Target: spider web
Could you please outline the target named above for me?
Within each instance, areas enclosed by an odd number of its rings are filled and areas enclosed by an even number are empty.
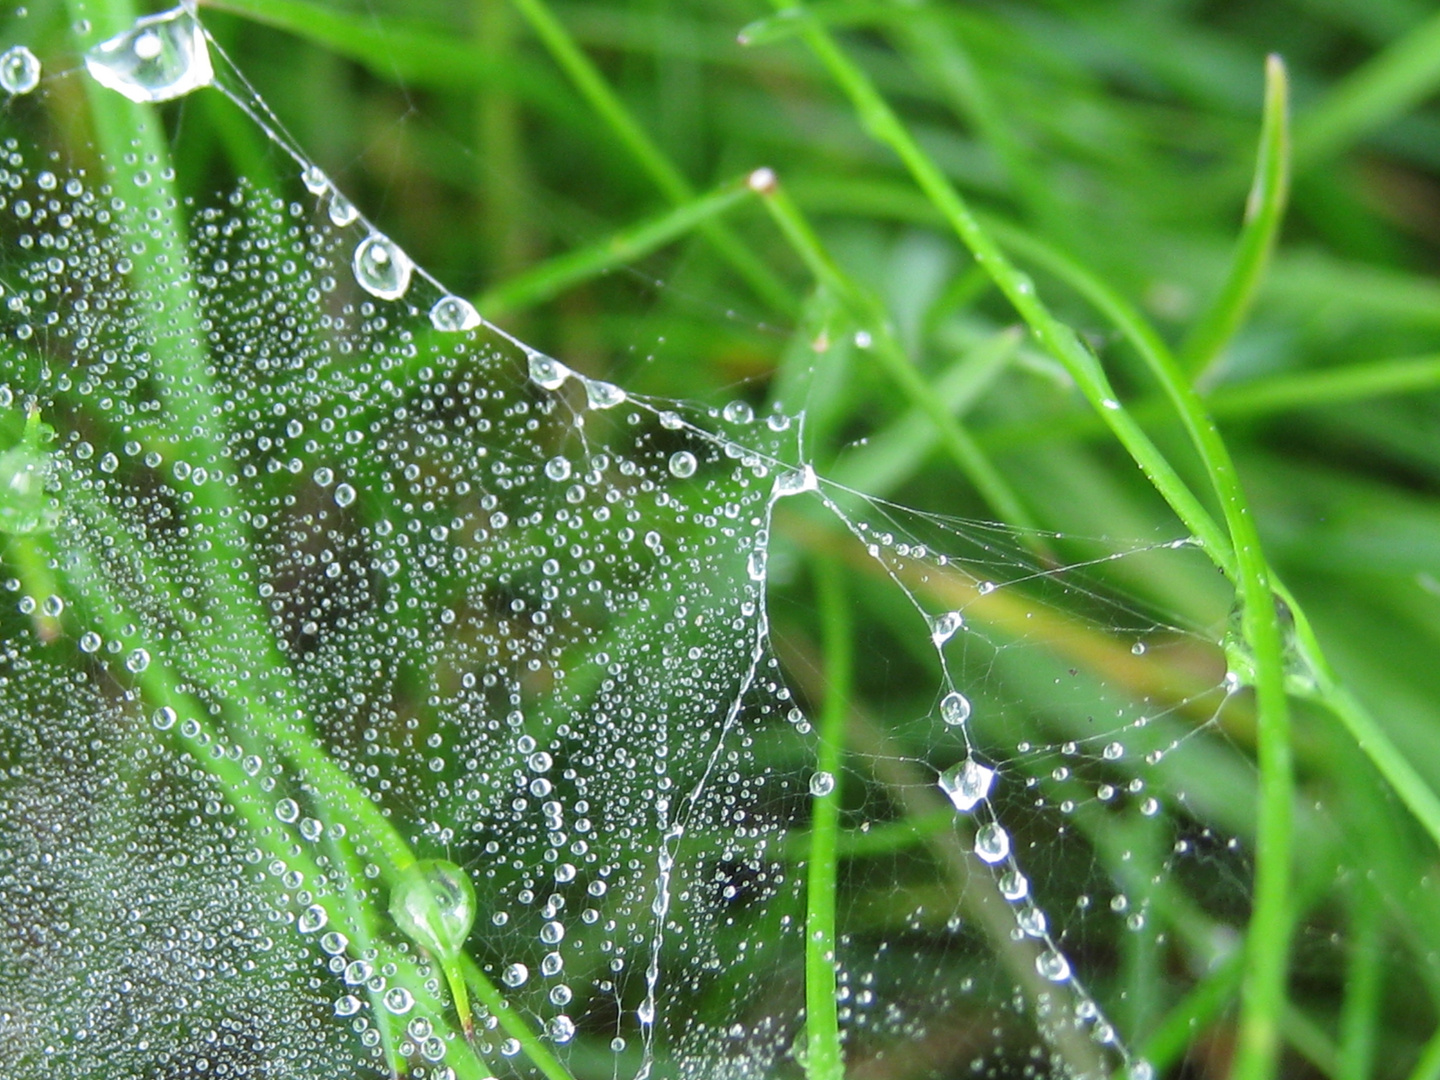
[[[1126,600],[1112,569],[1198,577],[1204,560],[1183,538],[1137,545],[1015,530],[909,510],[819,475],[805,462],[799,417],[648,397],[578,373],[482,320],[385,237],[308,159],[182,8],[80,57],[48,59],[43,79],[21,52],[0,59],[9,99],[0,172],[0,386],[6,605],[0,683],[0,1027],[13,1076],[818,1077],[825,1032],[807,1008],[807,980],[834,979],[834,1031],[852,1076],[1150,1076],[1138,1044],[1195,979],[1226,958],[1246,914],[1252,769],[1238,745],[1249,720],[1215,631]],[[219,89],[246,112],[294,169],[278,192],[243,181],[213,200],[179,200],[154,116],[128,148],[76,144],[63,122],[83,94],[169,99]],[[458,868],[476,895],[458,959],[391,916],[418,858]],[[829,670],[842,654],[857,658],[848,696]],[[811,596],[839,596],[838,640]],[[471,1005],[459,1003],[446,961],[461,964]],[[816,869],[826,834],[833,885]]]

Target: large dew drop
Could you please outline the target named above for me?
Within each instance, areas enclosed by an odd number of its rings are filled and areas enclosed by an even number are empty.
[[[964,762],[951,767],[940,775],[939,785],[958,811],[968,813],[988,796],[995,774],[994,770],[980,764],[968,756]]]
[[[132,28],[93,47],[85,56],[86,67],[96,81],[138,103],[156,103],[175,99],[212,83],[214,74],[205,33],[193,13],[184,6],[138,20]]]
[[[478,312],[470,302],[461,297],[446,294],[431,307],[430,318],[433,327],[443,332],[461,332],[473,329],[479,326],[482,320]]]
[[[42,68],[40,62],[30,50],[23,46],[15,46],[0,54],[0,87],[11,95],[30,93],[39,83]]]
[[[443,860],[419,860],[408,868],[392,891],[389,911],[397,926],[413,941],[442,959],[455,957],[463,947],[476,916],[476,896],[468,875],[456,864]]]
[[[365,291],[380,299],[393,300],[403,296],[409,286],[414,264],[401,248],[388,238],[378,233],[373,233],[356,247],[353,262],[353,269],[357,281]]]

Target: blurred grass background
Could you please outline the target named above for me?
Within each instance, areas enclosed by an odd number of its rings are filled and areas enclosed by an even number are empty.
[[[889,152],[874,141],[785,17],[748,3],[320,2],[224,0],[208,23],[309,154],[419,260],[493,319],[579,370],[652,394],[807,410],[807,452],[821,471],[924,510],[1062,532],[1054,553],[1068,560],[1181,534],[1170,512],[1105,431],[1060,366],[1015,329],[1017,320]],[[1179,422],[1116,329],[1027,250],[1061,251],[1141,311],[1180,353],[1223,281],[1239,233],[1259,135],[1265,54],[1284,57],[1293,90],[1293,180],[1284,232],[1248,317],[1221,351],[1190,368],[1236,458],[1273,565],[1308,610],[1332,661],[1426,779],[1440,784],[1440,514],[1433,499],[1440,479],[1440,289],[1434,277],[1440,240],[1440,21],[1425,3],[1319,0],[1252,3],[814,4],[954,185],[995,222],[1042,294],[1101,356],[1122,396],[1196,491],[1206,486]],[[1423,1044],[1437,1010],[1403,989],[1418,973],[1437,1000],[1427,875],[1435,854],[1347,737],[1316,711],[1300,712],[1296,726],[1303,799],[1322,802],[1337,825],[1333,851],[1302,853],[1284,1073],[1337,1077],[1440,1075],[1440,1043]],[[1177,622],[1223,632],[1229,595],[1211,570],[1125,559],[1120,581]],[[188,152],[257,174],[268,154],[222,100],[194,100]],[[788,238],[743,183],[758,166],[774,170],[812,246]],[[1223,1074],[1227,1026],[1184,1033],[1195,1075]],[[907,715],[889,684],[860,676],[857,693],[890,725]],[[893,600],[861,593],[870,626],[898,625]],[[861,635],[866,647],[896,650],[900,629]],[[888,333],[911,376],[873,347]],[[937,434],[936,400],[959,422]]]
[[[874,142],[786,19],[755,3],[415,1],[224,0],[206,6],[206,23],[310,156],[410,254],[494,320],[577,369],[650,394],[807,411],[807,453],[821,472],[921,509],[1062,534],[1040,542],[1066,561],[1182,535],[1180,526],[1056,363],[1015,329],[1017,320],[888,151]],[[1196,491],[1206,485],[1180,425],[1128,344],[1036,251],[1061,251],[1135,306],[1180,353],[1224,278],[1242,221],[1260,127],[1265,55],[1284,56],[1293,89],[1293,184],[1284,232],[1247,319],[1219,354],[1191,367],[1241,471],[1271,562],[1308,611],[1331,660],[1432,787],[1440,783],[1440,521],[1440,290],[1435,279],[1440,245],[1440,21],[1425,3],[1323,0],[1250,4],[1048,2],[813,5],[954,184],[993,221],[1048,302],[1096,349],[1125,401]],[[1429,880],[1435,853],[1347,735],[1316,710],[1295,718],[1303,801],[1323,806],[1334,830],[1324,851],[1301,851],[1285,1075],[1440,1077],[1440,1041],[1429,1041],[1440,998],[1440,928]],[[288,165],[224,99],[207,93],[184,103],[178,173],[197,192],[239,171],[259,180]],[[1118,581],[1173,622],[1224,634],[1230,592],[1199,563],[1135,559],[1117,563]],[[1190,1044],[1192,1074],[1222,1076],[1230,1032],[1223,1021],[1180,1034]],[[808,241],[782,230],[745,180],[760,166],[774,170]],[[895,602],[859,589],[866,650],[895,649]],[[890,681],[857,679],[856,695],[890,728],[909,706],[889,702]],[[935,402],[959,422],[936,429]],[[807,588],[799,572],[776,590]]]

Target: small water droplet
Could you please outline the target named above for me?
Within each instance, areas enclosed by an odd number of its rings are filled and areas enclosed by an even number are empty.
[[[613,408],[628,400],[628,395],[619,387],[611,383],[587,378],[584,382],[587,400],[589,407],[602,410]]]
[[[802,467],[781,472],[776,478],[773,487],[774,498],[790,497],[818,489],[818,479],[812,467],[807,464]]]
[[[212,83],[214,74],[205,34],[193,12],[184,5],[169,11],[139,19],[132,28],[96,45],[85,56],[86,68],[97,82],[137,103],[157,103],[175,99]]]
[[[306,934],[315,933],[324,927],[328,921],[328,914],[322,905],[315,904],[308,907],[302,912],[297,922],[299,931]]]
[[[344,227],[350,225],[358,219],[359,215],[358,211],[348,199],[337,191],[332,191],[327,209],[327,213],[332,223],[338,227]]]
[[[408,1012],[413,1008],[415,1001],[413,994],[404,987],[398,986],[388,989],[383,998],[383,1002],[387,1010],[396,1015],[402,1015]]]
[[[693,453],[686,451],[678,451],[670,456],[668,466],[670,471],[675,477],[683,479],[692,477],[697,469],[697,461]]]
[[[30,50],[22,45],[16,45],[0,54],[0,87],[12,95],[24,94],[34,90],[41,78],[41,63]]]
[[[727,404],[722,411],[723,418],[730,423],[747,424],[753,421],[753,410],[747,402],[737,400]]]
[[[413,264],[407,254],[389,238],[379,233],[373,233],[357,246],[353,259],[353,269],[357,281],[365,291],[380,299],[393,300],[403,296],[409,287],[413,269]]]
[[[546,390],[558,390],[572,373],[564,364],[542,354],[531,352],[528,357],[528,373],[532,382]]]
[[[981,764],[971,757],[967,757],[964,761],[944,771],[940,776],[939,785],[958,811],[968,813],[988,796],[994,781],[995,771]]]
[[[454,957],[461,950],[473,924],[476,911],[476,899],[473,886],[467,874],[455,864],[444,860],[429,859],[418,861],[407,868],[392,890],[389,911],[397,926],[417,944],[442,958]]]
[[[312,195],[320,196],[329,188],[329,179],[320,167],[312,163],[302,169],[301,179],[304,186]]]
[[[334,493],[334,500],[337,506],[343,508],[350,506],[355,501],[356,495],[356,491],[349,483],[342,483],[336,486]]]
[[[949,640],[964,626],[963,616],[957,611],[951,611],[942,614],[931,620],[931,632],[932,640],[937,647],[943,646]]]
[[[519,963],[512,963],[503,971],[502,980],[508,987],[517,988],[525,984],[529,977],[529,971],[526,965]]]
[[[1007,901],[1014,903],[1023,899],[1029,894],[1029,883],[1024,874],[1015,869],[1010,868],[1002,875],[999,881],[999,888],[1002,895]]]
[[[1035,963],[1036,970],[1045,978],[1053,982],[1063,982],[1069,979],[1071,974],[1070,964],[1063,954],[1053,949],[1048,949],[1037,956]]]
[[[438,300],[431,308],[430,317],[432,325],[438,330],[445,332],[460,332],[470,330],[480,325],[482,320],[476,308],[466,299],[453,295],[446,295]]]
[[[945,695],[940,704],[941,717],[947,725],[956,726],[964,724],[971,717],[972,707],[970,701],[962,694],[957,691],[951,691]]]
[[[828,771],[817,771],[810,777],[809,788],[811,795],[817,798],[825,797],[835,790],[836,784],[836,777]]]
[[[1010,851],[1010,839],[1007,831],[997,823],[985,824],[977,833],[975,839],[975,853],[981,860],[992,864],[1000,862],[1007,857]]]

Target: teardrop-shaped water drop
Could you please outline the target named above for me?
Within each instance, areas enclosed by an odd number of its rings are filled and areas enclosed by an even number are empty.
[[[414,265],[403,250],[387,237],[378,233],[373,233],[358,245],[354,253],[353,266],[356,280],[366,292],[380,299],[393,300],[403,296],[409,286]]]
[[[528,373],[532,382],[546,390],[558,390],[572,373],[568,367],[558,361],[539,353],[532,352],[528,356]]]
[[[975,853],[979,858],[988,863],[994,864],[1006,858],[1010,851],[1010,839],[1007,831],[1000,825],[992,822],[982,827],[977,833],[975,839]]]
[[[995,771],[969,757],[941,774],[939,784],[959,812],[970,812],[988,796],[995,775]]]
[[[454,957],[461,950],[473,924],[476,912],[476,899],[473,886],[467,874],[455,864],[444,860],[429,859],[416,862],[407,868],[392,890],[389,911],[397,926],[417,944],[442,958]]]
[[[1069,979],[1071,974],[1070,964],[1063,954],[1053,949],[1048,949],[1040,954],[1036,959],[1035,964],[1037,971],[1044,977],[1053,982],[1063,982]]]
[[[337,191],[332,191],[328,204],[327,213],[332,223],[338,227],[344,227],[350,225],[358,219],[359,213],[355,206],[347,198]]]
[[[310,164],[303,169],[301,176],[302,182],[308,191],[313,195],[319,196],[324,194],[329,187],[329,180],[324,171],[318,165]]]
[[[950,611],[931,619],[932,640],[937,647],[942,646],[952,638],[964,625],[963,618],[959,611]]]
[[[440,298],[431,308],[430,317],[433,327],[443,332],[461,332],[470,330],[480,325],[482,320],[476,308],[466,299],[453,295],[447,295]]]
[[[137,103],[156,103],[175,99],[212,83],[214,75],[206,36],[192,10],[182,6],[169,11],[139,19],[132,28],[100,43],[86,53],[85,60],[88,71],[97,82]]]
[[[30,50],[22,45],[16,45],[0,54],[0,87],[13,96],[23,94],[33,91],[40,81],[42,68],[40,62]]]
[[[624,390],[612,383],[586,378],[584,382],[588,406],[594,409],[607,409],[615,407],[626,401],[628,397]]]

